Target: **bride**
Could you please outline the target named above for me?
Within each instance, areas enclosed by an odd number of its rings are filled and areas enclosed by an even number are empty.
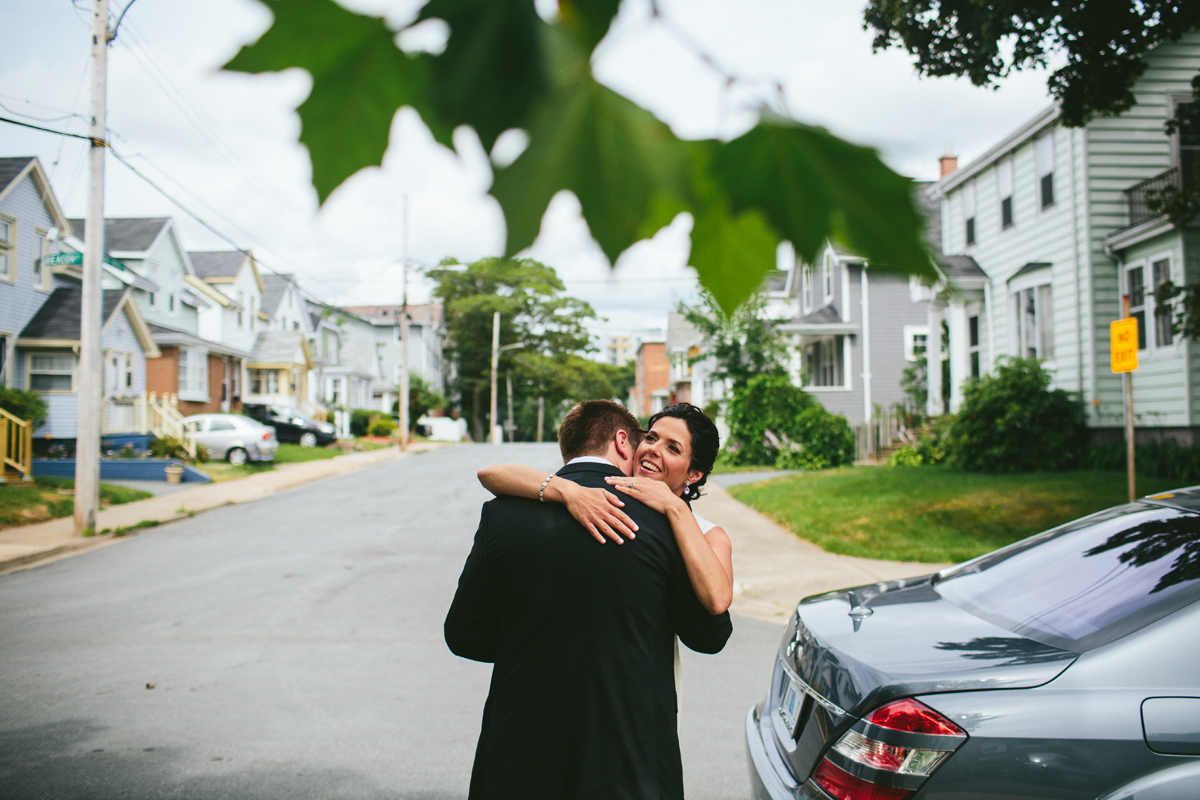
[[[636,451],[634,474],[628,477],[609,477],[605,480],[618,491],[667,516],[697,598],[711,614],[721,614],[729,608],[733,594],[733,572],[730,539],[724,530],[692,511],[689,503],[700,496],[699,488],[707,481],[719,449],[719,435],[715,425],[699,408],[688,403],[674,403],[650,418],[648,431]],[[636,524],[621,510],[624,504],[617,495],[600,488],[589,488],[525,465],[511,463],[486,466],[477,473],[481,484],[493,494],[537,499],[544,483],[544,500],[564,503],[570,514],[602,544],[609,539],[619,544],[636,537]]]

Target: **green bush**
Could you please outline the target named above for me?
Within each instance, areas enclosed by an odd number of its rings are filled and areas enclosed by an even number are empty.
[[[924,462],[922,455],[912,446],[904,446],[894,451],[889,457],[888,462],[888,466],[895,467],[900,467],[921,466]]]
[[[844,417],[832,414],[783,375],[765,374],[751,379],[744,388],[735,391],[729,410],[731,430],[728,460],[733,465],[773,465],[782,469],[818,469],[852,463],[855,451],[854,435]]]
[[[792,440],[796,422],[802,413],[817,404],[813,398],[791,383],[787,375],[765,374],[752,377],[744,386],[735,388],[727,416],[730,427],[728,449],[730,463],[735,466],[746,465],[774,465],[779,457],[783,437]]]
[[[191,460],[191,457],[182,441],[176,438],[167,436],[154,438],[149,447],[149,453],[152,458],[169,458],[181,460]]]
[[[46,421],[48,414],[48,406],[45,400],[35,391],[23,389],[0,387],[0,408],[5,410],[23,420],[32,421],[34,429],[42,426]]]
[[[377,410],[361,409],[351,409],[350,430],[352,436],[359,437],[367,435],[370,424],[373,420],[381,416],[381,412]]]
[[[962,404],[947,433],[946,441],[949,464],[964,471],[993,472],[1061,471],[1079,466],[1085,451],[1086,431],[1082,407],[1078,399],[1062,389],[1050,390],[1051,376],[1038,361],[1009,357],[998,362],[994,372],[982,378],[969,381],[964,387]]]
[[[1177,481],[1181,484],[1192,484],[1200,482],[1200,446],[1183,444],[1173,438],[1143,443],[1135,447],[1135,467],[1138,475]],[[1094,469],[1110,471],[1123,471],[1127,469],[1127,451],[1124,442],[1093,446],[1087,453],[1087,466]]]
[[[389,437],[398,426],[390,417],[381,417],[372,420],[368,428],[368,433],[370,436],[383,437]]]
[[[920,457],[922,465],[930,465],[941,464],[946,460],[948,453],[948,444],[947,437],[956,417],[952,415],[943,415],[928,420],[921,430],[918,442],[913,446],[913,450]]]

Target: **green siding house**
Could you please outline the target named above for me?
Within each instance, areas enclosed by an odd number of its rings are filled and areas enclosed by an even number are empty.
[[[930,363],[949,360],[950,387],[941,387],[941,370],[930,370],[930,413],[956,410],[964,381],[990,368],[997,358],[1008,355],[1040,358],[1054,371],[1056,386],[1078,393],[1086,405],[1089,423],[1100,439],[1119,438],[1124,414],[1122,379],[1110,371],[1109,323],[1121,316],[1122,296],[1127,293],[1140,324],[1139,370],[1133,376],[1134,413],[1139,440],[1164,435],[1200,444],[1200,344],[1175,337],[1156,304],[1154,288],[1169,279],[1177,284],[1200,280],[1200,227],[1182,228],[1146,209],[1146,196],[1158,186],[1183,182],[1200,155],[1200,142],[1194,134],[1167,136],[1163,125],[1180,103],[1192,102],[1190,80],[1200,71],[1200,31],[1159,47],[1146,58],[1150,65],[1134,87],[1137,105],[1120,116],[1095,119],[1082,128],[1064,128],[1056,106],[1046,109],[964,168],[950,170],[926,192],[941,207],[943,251],[971,257],[987,278],[962,282],[947,274],[932,293],[928,327],[948,332],[948,353],[937,335],[929,336]]]

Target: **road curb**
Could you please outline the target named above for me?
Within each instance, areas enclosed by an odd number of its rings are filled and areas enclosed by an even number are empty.
[[[250,502],[305,485],[350,474],[447,446],[441,443],[424,443],[404,452],[395,448],[348,454],[328,459],[283,465],[277,470],[234,480],[211,483],[102,510],[97,517],[99,529],[112,531],[84,538],[74,535],[72,518],[68,517],[23,527],[0,530],[0,576],[44,564],[128,539],[147,529],[216,508]]]

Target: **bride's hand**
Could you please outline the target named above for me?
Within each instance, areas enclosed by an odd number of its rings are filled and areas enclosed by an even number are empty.
[[[660,513],[666,513],[673,507],[683,502],[679,496],[673,494],[665,482],[646,478],[606,477],[606,482],[613,486],[619,491],[634,497],[650,508]]]
[[[619,544],[623,544],[625,537],[632,539],[636,538],[637,525],[621,509],[624,504],[616,495],[604,489],[585,487],[568,480],[562,480],[557,488],[562,493],[565,506],[574,519],[586,528],[596,540],[602,544],[606,542],[606,537]]]

